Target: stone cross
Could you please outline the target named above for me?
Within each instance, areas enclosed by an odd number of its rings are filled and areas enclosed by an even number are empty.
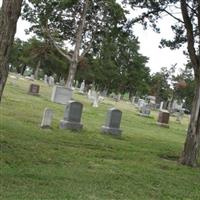
[[[53,111],[51,109],[47,108],[46,107],[43,113],[43,116],[41,124],[41,128],[51,128],[51,124],[53,116]]]
[[[64,114],[64,119],[60,121],[60,128],[63,129],[80,130],[84,127],[83,126],[81,123],[81,118],[82,114],[83,104],[80,103],[75,101],[69,101],[68,105],[66,107]]]
[[[112,108],[108,110],[106,118],[105,124],[106,125],[102,126],[102,132],[111,134],[113,135],[120,136],[122,131],[120,128],[120,125],[122,113],[121,111],[115,108]]]

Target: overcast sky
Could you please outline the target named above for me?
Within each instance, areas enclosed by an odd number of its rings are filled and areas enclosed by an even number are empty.
[[[169,17],[165,17],[164,19],[160,20],[159,27],[161,28],[161,32],[162,33],[158,34],[149,29],[144,31],[142,25],[137,25],[133,27],[134,34],[139,37],[140,45],[140,53],[141,53],[145,56],[149,57],[149,61],[147,65],[150,67],[152,73],[155,72],[159,71],[161,67],[165,67],[169,68],[173,65],[177,63],[177,72],[179,68],[183,68],[186,63],[187,59],[186,58],[183,54],[183,49],[175,50],[171,50],[167,48],[162,49],[158,48],[161,38],[172,38],[173,34],[170,28],[171,23],[173,20]],[[23,40],[25,40],[31,36],[26,35],[24,31],[24,29],[28,28],[29,24],[29,23],[26,22],[19,19],[17,28],[17,32],[15,36]],[[129,16],[130,18],[133,14],[131,12]],[[0,0],[0,6],[2,2],[2,1],[3,0]]]

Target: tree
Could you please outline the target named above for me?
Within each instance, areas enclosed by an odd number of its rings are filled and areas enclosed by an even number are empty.
[[[168,68],[161,68],[161,71],[156,73],[151,76],[150,86],[150,90],[149,93],[154,96],[156,97],[156,102],[159,103],[162,101],[166,101],[170,98],[172,91],[170,87],[169,80],[170,72],[171,71],[166,69]]]
[[[118,27],[122,27],[122,24],[126,21],[123,8],[113,0],[99,1],[91,0],[69,1],[65,0],[59,1],[54,0],[46,1],[30,0],[32,5],[28,4],[24,7],[24,17],[33,24],[30,30],[43,37],[49,37],[56,48],[60,54],[64,56],[70,63],[67,81],[66,86],[71,87],[77,68],[79,62],[90,50],[92,45],[98,40],[98,36],[104,32],[104,29],[108,30],[110,26],[111,27],[118,25]],[[63,45],[63,40],[71,44],[73,48],[70,52],[66,49],[63,52],[60,47]]]
[[[2,96],[8,75],[8,69],[9,71],[8,65],[8,61],[9,55],[14,38],[14,37],[16,30],[16,26],[18,19],[20,15],[22,3],[23,0],[3,0],[3,2],[0,14],[0,28],[1,26],[0,33],[0,102],[2,97]]]
[[[24,42],[19,39],[16,39],[11,49],[11,53],[9,59],[10,69],[19,73],[23,74],[27,66],[32,69],[32,71],[36,79],[38,79],[39,73],[40,68],[44,73],[49,75],[56,74],[59,80],[60,78],[64,78],[63,74],[67,72],[69,65],[63,57],[57,51],[51,44],[48,40],[41,40],[35,37],[31,37],[28,41]]]
[[[86,80],[92,80],[92,82],[95,82],[95,85],[98,90],[106,90],[110,93],[114,92],[123,94],[128,92],[130,97],[137,92],[141,94],[141,95],[148,91],[147,87],[148,81],[147,81],[150,76],[149,72],[149,68],[145,65],[148,59],[144,56],[139,53],[139,43],[137,39],[132,34],[129,29],[124,28],[119,30],[116,26],[109,30],[111,31],[105,31],[105,35],[103,35],[100,41],[93,47],[91,52],[87,55],[87,59],[88,58],[85,71],[87,72],[86,78],[83,78],[84,73],[84,69],[81,69],[81,75],[78,69],[78,76]]]
[[[143,9],[147,9],[147,12],[143,12],[142,15],[135,19],[133,19],[133,23],[140,21],[147,27],[148,19],[152,24],[154,29],[158,30],[156,24],[157,21],[163,12],[164,13],[172,17],[175,20],[176,24],[171,26],[175,35],[174,39],[172,41],[166,40],[162,40],[161,43],[162,45],[170,47],[172,49],[178,48],[187,42],[187,48],[188,52],[187,54],[190,59],[194,74],[195,80],[195,86],[191,117],[184,147],[182,154],[180,158],[180,162],[184,165],[193,166],[197,166],[197,164],[200,148],[200,1],[194,0],[169,0],[147,1],[134,1],[136,2],[130,0],[129,3],[134,7],[139,7]],[[180,15],[173,14],[177,13],[177,10],[182,14]],[[175,12],[173,13],[173,8]],[[126,0],[123,2],[127,2]]]

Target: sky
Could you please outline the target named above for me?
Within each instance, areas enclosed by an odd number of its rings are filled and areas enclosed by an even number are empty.
[[[173,34],[170,27],[173,21],[170,17],[166,17],[159,21],[159,26],[161,30],[160,34],[156,33],[150,29],[144,31],[142,26],[138,24],[133,27],[134,34],[138,37],[140,44],[140,53],[145,56],[149,58],[147,65],[151,70],[151,73],[154,73],[160,71],[161,67],[166,67],[169,69],[172,65],[176,64],[177,72],[178,72],[180,68],[184,68],[184,66],[187,62],[185,55],[184,56],[182,51],[186,49],[172,50],[168,49],[170,48],[165,48],[161,49],[158,47],[161,39],[164,38],[172,38]],[[23,40],[27,40],[30,36],[25,34],[24,30],[28,28],[29,27],[29,23],[25,21],[24,21],[20,18],[18,21],[17,27],[17,31],[15,37],[17,37]],[[133,17],[133,13],[130,12],[129,17],[128,15],[129,18]],[[2,2],[2,1],[3,0],[0,0],[0,6]]]

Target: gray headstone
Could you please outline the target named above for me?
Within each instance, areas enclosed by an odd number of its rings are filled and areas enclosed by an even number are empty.
[[[65,104],[66,104],[71,100],[73,91],[71,88],[67,88],[62,86],[54,86],[52,92],[51,101],[56,103]]]
[[[115,108],[112,108],[108,110],[106,118],[105,124],[106,125],[102,126],[102,131],[105,133],[109,133],[115,135],[120,136],[122,131],[120,128],[120,125],[122,113],[121,111]]]
[[[51,109],[47,108],[46,107],[43,113],[43,116],[41,124],[41,128],[50,128],[51,126],[51,124],[53,116],[53,111]]]
[[[64,115],[64,119],[60,121],[60,128],[63,129],[79,130],[82,129],[83,125],[79,122],[81,122],[81,118],[83,106],[81,103],[74,101],[69,101],[68,105],[66,107]]]

